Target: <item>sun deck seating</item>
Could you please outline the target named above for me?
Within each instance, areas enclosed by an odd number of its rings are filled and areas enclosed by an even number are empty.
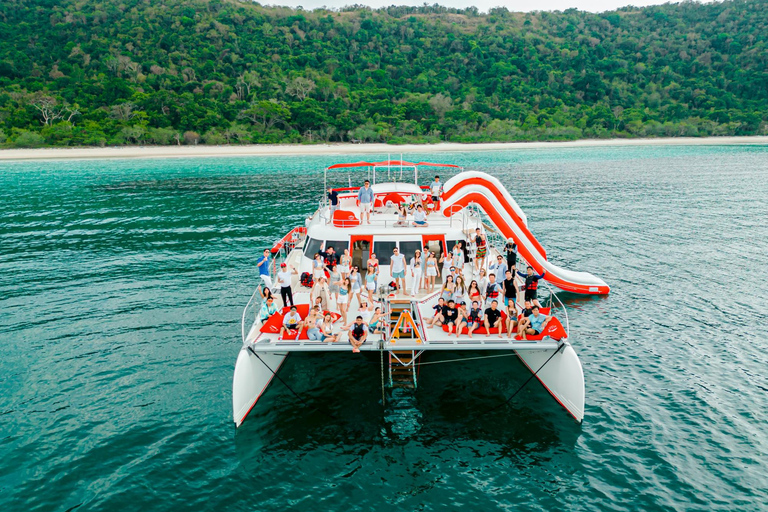
[[[287,306],[280,311],[274,314],[261,326],[260,331],[263,333],[279,333],[282,326],[285,315],[290,311],[291,307]],[[309,310],[309,304],[296,304],[297,312],[303,320],[307,317]],[[329,311],[324,311],[323,314],[331,314],[333,318],[334,325],[341,317],[340,313]],[[299,340],[308,340],[306,327],[300,332]],[[292,335],[289,333],[284,335],[284,339],[289,340],[289,339],[296,340],[298,332]]]

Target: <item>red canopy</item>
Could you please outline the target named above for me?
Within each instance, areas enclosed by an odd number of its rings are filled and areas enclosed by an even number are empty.
[[[414,165],[421,166],[426,166],[443,167],[447,167],[460,168],[462,167],[457,165],[451,164],[433,163],[427,162],[420,162]]]
[[[391,160],[389,161],[376,162],[374,163],[361,161],[361,162],[335,164],[328,167],[327,169],[351,168],[356,167],[378,167],[395,166],[399,167],[401,166],[410,167],[425,166],[461,168],[459,165],[423,162],[416,163],[405,161]]]
[[[370,162],[366,162],[360,161],[362,162],[349,163],[345,163],[335,164],[328,167],[328,169],[346,168],[357,167],[370,167],[376,165]]]

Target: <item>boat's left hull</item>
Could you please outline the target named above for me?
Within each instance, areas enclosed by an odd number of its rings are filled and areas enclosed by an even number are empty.
[[[261,352],[258,356],[244,346],[238,355],[233,380],[233,418],[238,428],[245,419],[270,383],[287,356],[287,353]]]

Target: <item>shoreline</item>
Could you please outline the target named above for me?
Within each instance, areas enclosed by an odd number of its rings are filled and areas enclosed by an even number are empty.
[[[576,141],[554,142],[469,143],[412,144],[392,145],[380,143],[367,143],[363,144],[341,143],[306,145],[243,145],[221,146],[134,146],[20,149],[0,149],[0,161],[92,159],[165,158],[256,156],[344,155],[355,154],[390,154],[491,151],[525,149],[637,146],[662,146],[685,145],[695,146],[712,145],[768,145],[768,136],[733,137],[616,139],[584,139]]]

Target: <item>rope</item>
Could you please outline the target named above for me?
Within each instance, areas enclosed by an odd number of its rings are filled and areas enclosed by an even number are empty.
[[[475,415],[472,419],[475,419],[500,408],[506,405],[529,383],[549,361],[551,361],[554,356],[559,353],[561,349],[566,345],[563,342],[553,353],[524,383],[508,398],[505,401],[498,405],[488,409],[480,414]]]
[[[488,356],[480,356],[468,358],[450,359],[452,360],[437,361],[418,363],[414,364],[414,366],[419,366],[437,364],[468,361],[485,359],[505,357],[512,357],[517,355],[513,353],[514,354],[507,354]]]
[[[297,398],[306,406],[310,408],[314,409],[324,415],[332,419],[337,419],[335,415],[327,411],[322,410],[315,406],[309,403],[305,400],[295,391],[260,357],[256,351],[254,351],[249,345],[248,349],[252,354],[256,356],[273,375],[275,377]]]
[[[381,372],[381,378],[382,400],[382,406],[386,406],[385,399],[385,389],[384,366],[384,356],[383,343],[380,343],[380,350]]]

